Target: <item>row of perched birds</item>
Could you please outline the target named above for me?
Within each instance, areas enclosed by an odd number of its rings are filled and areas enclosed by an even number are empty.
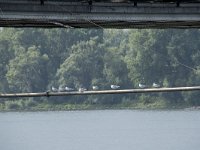
[[[66,92],[75,91],[75,90],[76,89],[72,88],[66,86],[66,87],[59,86],[59,88],[56,88],[52,86],[51,90],[54,92],[63,92],[68,91]],[[115,90],[120,88],[120,86],[116,85],[111,85],[111,87],[110,85],[111,89]],[[86,88],[79,88],[78,90],[79,92],[83,92],[87,90]],[[95,85],[93,87],[92,85],[92,90],[99,90],[99,87]]]
[[[75,89],[73,88],[68,87],[66,86],[67,87],[60,86],[57,88],[56,88],[52,86],[51,90],[54,92],[63,92],[67,91],[65,92],[75,91]],[[120,88],[120,86],[118,85],[110,85],[110,88],[114,90],[116,90]],[[139,88],[147,88],[148,86],[144,84],[139,83]],[[159,84],[155,83],[153,83],[152,86],[154,88],[158,88],[161,86]],[[81,92],[87,91],[87,89],[85,88],[79,88],[78,91]],[[99,87],[95,85],[93,87],[92,85],[92,90],[99,90]]]
[[[162,87],[160,85],[154,82],[152,85],[153,88],[157,88]],[[145,88],[150,87],[144,84],[139,83],[139,87],[141,88]]]

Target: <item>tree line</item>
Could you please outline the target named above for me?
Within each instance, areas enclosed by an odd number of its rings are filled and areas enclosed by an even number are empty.
[[[200,82],[200,30],[198,29],[137,29],[131,30],[103,29],[54,29],[20,28],[1,28],[0,33],[0,93],[30,92],[41,92],[50,90],[52,86],[67,86],[78,89],[80,86],[91,90],[93,85],[97,85],[102,89],[110,89],[111,84],[120,85],[121,89],[134,88],[138,88],[138,84],[141,83],[151,87],[154,82],[159,84],[164,87],[187,86],[197,86]],[[174,106],[183,106],[183,107],[200,105],[199,92],[187,92],[139,94],[113,95],[89,96],[56,97],[46,98],[35,98],[16,100],[1,99],[0,105],[0,109],[21,109],[42,106],[42,104],[52,105],[62,105],[67,107],[70,105],[90,106],[109,107],[115,106],[119,107],[146,108],[164,108]]]

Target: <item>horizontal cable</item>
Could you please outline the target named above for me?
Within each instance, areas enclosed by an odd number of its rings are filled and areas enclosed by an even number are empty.
[[[179,87],[161,88],[155,88],[137,89],[132,89],[114,90],[107,90],[91,91],[87,91],[81,92],[77,91],[69,92],[52,92],[46,91],[48,92],[30,93],[14,93],[4,94],[0,94],[0,98],[11,98],[28,97],[42,97],[59,96],[67,96],[84,95],[92,95],[109,94],[119,94],[136,93],[144,93],[161,92],[169,92],[186,91],[195,91],[200,90],[200,86],[194,86],[190,87]]]

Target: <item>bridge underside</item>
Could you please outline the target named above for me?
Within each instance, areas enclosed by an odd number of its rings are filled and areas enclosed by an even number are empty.
[[[180,0],[121,0],[98,0],[94,1],[82,0],[75,0],[73,1],[67,0],[5,0],[0,0],[0,26],[3,27],[56,27],[79,28],[148,28],[200,28],[200,0],[194,0],[186,1]]]

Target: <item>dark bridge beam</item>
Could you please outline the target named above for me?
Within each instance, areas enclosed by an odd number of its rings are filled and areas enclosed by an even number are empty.
[[[61,27],[84,28],[89,28],[93,27],[100,28],[167,28],[171,27],[176,28],[200,28],[200,3],[180,3],[178,8],[176,3],[149,3],[145,2],[136,4],[138,5],[136,7],[134,3],[117,3],[93,2],[92,5],[85,1],[71,2],[67,2],[52,0],[42,2],[42,6],[39,0],[29,0],[31,1],[23,0],[0,0],[0,26],[5,27]]]

